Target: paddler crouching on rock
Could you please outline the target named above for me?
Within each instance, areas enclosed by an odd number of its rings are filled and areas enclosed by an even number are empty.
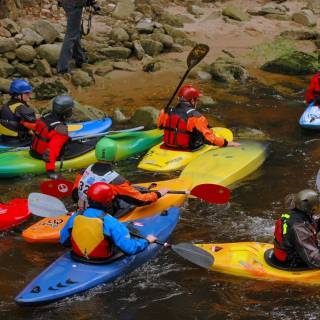
[[[35,112],[28,104],[31,98],[32,92],[32,87],[28,81],[21,79],[16,79],[11,82],[9,91],[11,98],[9,101],[2,106],[0,114],[0,131],[1,137],[4,143],[21,145],[21,146],[30,144],[32,135],[30,129],[36,120]]]
[[[58,179],[58,175],[55,171],[55,161],[59,156],[63,147],[67,142],[69,138],[68,133],[68,128],[65,121],[72,116],[72,110],[74,106],[74,101],[69,95],[60,95],[53,100],[52,111],[44,115],[36,121],[35,127],[34,129],[35,133],[30,152],[32,156],[39,159],[43,159],[46,163],[46,169],[49,179]]]
[[[307,90],[305,94],[305,101],[308,105],[312,102],[316,103],[315,104],[315,105],[320,106],[320,71],[314,75],[310,81],[310,83]]]
[[[149,235],[144,239],[132,239],[126,226],[120,222],[110,214],[112,205],[112,201],[115,196],[112,185],[102,182],[98,182],[90,186],[87,192],[89,207],[83,211],[79,211],[70,218],[67,223],[61,231],[60,236],[60,242],[66,246],[72,246],[73,252],[73,256],[87,260],[96,260],[100,261],[112,257],[115,253],[115,249],[118,248],[126,254],[133,255],[145,249],[149,243],[153,243],[156,239],[153,235]]]
[[[276,223],[274,245],[274,256],[280,264],[292,268],[307,267],[314,268],[320,268],[320,250],[317,239],[317,234],[319,230],[319,223],[315,221],[313,215],[319,210],[319,195],[315,191],[308,189],[301,191],[295,195],[291,195],[287,200],[289,209],[288,213],[282,214]]]
[[[167,110],[161,110],[157,124],[160,129],[164,129],[164,145],[169,148],[180,150],[191,151],[199,148],[204,144],[216,145],[220,147],[224,147],[228,146],[235,147],[239,147],[240,143],[229,141],[221,137],[217,137],[211,129],[209,128],[207,119],[200,113],[196,109],[197,100],[202,94],[201,92],[190,85],[187,84],[182,87],[178,93],[179,101],[178,105],[174,108],[172,107]]]

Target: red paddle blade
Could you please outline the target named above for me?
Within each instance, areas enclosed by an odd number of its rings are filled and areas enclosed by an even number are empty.
[[[73,182],[66,180],[62,179],[64,180],[51,180],[42,182],[40,186],[40,189],[42,193],[53,196],[59,198],[63,198],[71,195],[72,193],[73,186]]]
[[[230,198],[231,194],[231,190],[223,186],[214,184],[202,184],[195,187],[191,190],[190,194],[206,201],[210,203],[219,204],[224,204],[228,202]]]

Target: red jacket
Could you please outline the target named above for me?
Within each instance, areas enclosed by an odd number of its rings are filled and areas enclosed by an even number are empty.
[[[305,94],[305,99],[307,103],[308,104],[314,100],[316,96],[320,96],[320,71],[313,76],[311,80],[308,88]]]

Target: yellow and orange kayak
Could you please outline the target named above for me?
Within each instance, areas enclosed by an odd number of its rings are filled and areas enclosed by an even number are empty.
[[[69,215],[52,218],[46,218],[42,219],[22,232],[22,237],[29,242],[38,242],[55,243],[59,242],[60,232],[70,217]],[[168,194],[149,205],[135,208],[135,209],[119,219],[121,222],[144,218],[160,212],[167,209],[172,206],[178,207],[182,206],[187,196],[184,194]],[[154,187],[150,190],[154,189],[167,188],[171,190],[189,190],[191,183],[189,179],[183,179],[179,178],[165,181],[154,182]],[[153,182],[139,184],[137,186],[149,187]]]
[[[270,256],[273,245],[268,243],[250,242],[240,242],[238,243],[228,243],[206,244],[195,244],[199,247],[205,250],[214,257],[214,261],[210,269],[210,270],[232,275],[249,278],[262,280],[290,282],[295,283],[313,285],[320,285],[320,269],[311,269],[295,271],[276,268],[266,261],[266,257]]]

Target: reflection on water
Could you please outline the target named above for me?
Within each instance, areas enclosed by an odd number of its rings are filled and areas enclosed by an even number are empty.
[[[124,319],[309,319],[318,319],[320,311],[319,302],[319,287],[305,287],[237,278],[203,270],[183,260],[168,249],[163,249],[158,257],[132,273],[110,284],[100,286],[82,294],[49,305],[36,308],[22,308],[15,305],[13,301],[16,294],[35,276],[62,253],[64,249],[56,245],[33,245],[23,242],[17,230],[0,234],[0,319]],[[264,132],[270,139],[270,156],[266,163],[247,181],[241,183],[234,189],[230,206],[213,206],[193,199],[183,208],[181,221],[171,239],[172,242],[192,241],[203,242],[261,241],[270,242],[272,238],[274,221],[283,211],[283,200],[286,195],[306,187],[314,187],[316,173],[319,166],[319,134],[302,131],[298,126],[298,119],[304,108],[300,101],[290,99],[290,103],[277,93],[259,88],[239,88],[237,93],[241,99],[235,95],[232,100],[219,95],[218,104],[213,111],[205,110],[211,121],[218,123],[212,117],[218,115],[220,122],[231,128],[255,128]],[[28,178],[0,182],[1,201],[20,196],[26,196],[29,190],[39,191],[39,184],[45,177]],[[168,175],[143,172],[135,169],[139,157],[118,164],[120,171],[132,181],[150,181],[160,179],[168,179]],[[65,178],[72,178],[74,174],[68,173]]]

